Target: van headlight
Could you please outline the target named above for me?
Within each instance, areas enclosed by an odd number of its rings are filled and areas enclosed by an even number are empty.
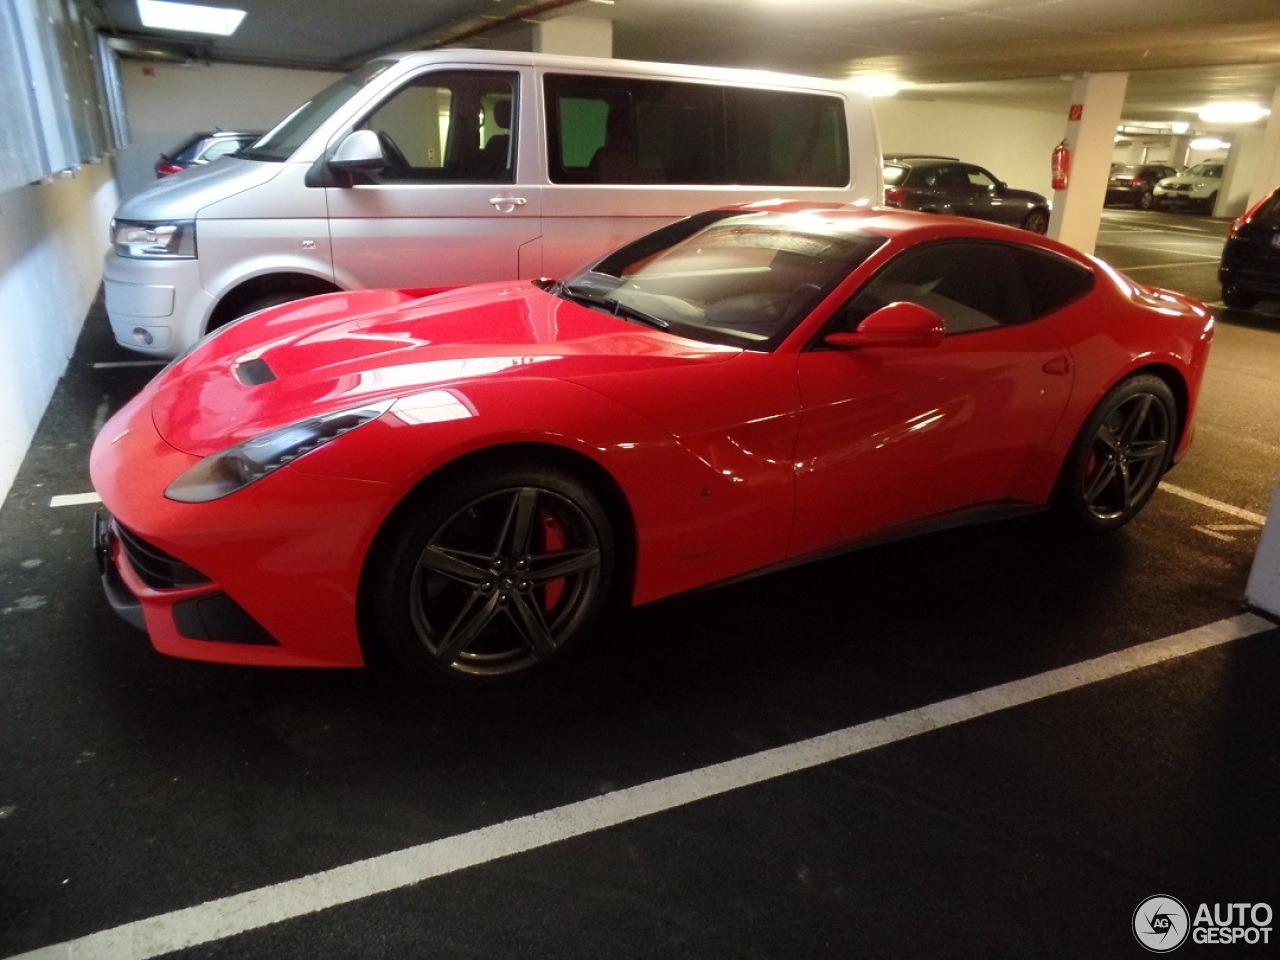
[[[173,481],[165,491],[165,498],[186,503],[204,503],[234,493],[330,441],[379,417],[392,407],[393,399],[324,414],[269,431],[201,460]]]
[[[196,226],[194,220],[180,220],[161,222],[146,222],[112,219],[110,231],[110,241],[117,255],[137,259],[195,259],[197,255],[196,248]]]

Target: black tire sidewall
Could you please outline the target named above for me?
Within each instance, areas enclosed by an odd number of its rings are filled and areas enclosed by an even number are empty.
[[[554,662],[579,643],[610,605],[617,573],[615,537],[607,514],[597,496],[575,474],[557,467],[531,464],[461,470],[421,490],[407,507],[391,516],[383,545],[371,562],[369,588],[363,593],[370,607],[364,620],[375,633],[371,639],[400,664],[422,677],[442,677],[474,685],[489,685],[517,679],[550,662]],[[502,490],[528,486],[537,487],[571,500],[590,521],[600,546],[601,560],[597,589],[584,616],[551,657],[519,672],[491,677],[462,674],[436,661],[418,640],[409,612],[409,591],[413,573],[423,549],[440,528],[471,503]]]
[[[1095,438],[1101,426],[1119,405],[1144,392],[1155,396],[1164,407],[1171,434],[1163,463],[1159,467],[1158,476],[1163,476],[1170,464],[1176,441],[1176,426],[1178,422],[1178,406],[1172,391],[1164,380],[1152,374],[1136,374],[1120,382],[1105,395],[1084,423],[1073,444],[1063,468],[1054,500],[1053,511],[1059,522],[1071,532],[1090,534],[1111,532],[1123,526],[1141,511],[1158,485],[1158,480],[1137,505],[1116,518],[1101,518],[1092,513],[1084,502],[1082,492],[1084,470]]]

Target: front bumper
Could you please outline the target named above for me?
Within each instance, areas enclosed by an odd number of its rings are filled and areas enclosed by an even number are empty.
[[[160,357],[175,357],[198,340],[215,302],[201,287],[198,259],[148,260],[120,257],[110,248],[104,260],[104,289],[107,312],[114,337],[119,344],[132,350]]]

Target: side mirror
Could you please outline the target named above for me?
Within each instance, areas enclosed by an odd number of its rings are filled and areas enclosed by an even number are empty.
[[[329,160],[328,165],[331,169],[345,173],[364,172],[373,172],[386,167],[386,160],[376,132],[369,130],[355,130],[345,137]]]
[[[994,188],[994,193],[997,195],[1004,194],[1008,189],[1008,184],[1003,181],[996,181]]]
[[[842,349],[856,349],[872,347],[934,347],[941,343],[946,335],[944,322],[936,312],[912,302],[897,301],[875,311],[865,318],[854,332],[837,332],[828,335],[824,340],[828,345]]]

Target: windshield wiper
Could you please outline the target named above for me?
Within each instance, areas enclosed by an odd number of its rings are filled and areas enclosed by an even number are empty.
[[[664,319],[623,303],[615,298],[597,296],[557,280],[549,289],[552,294],[586,306],[605,310],[615,316],[640,322],[658,329],[665,330],[669,329],[670,323]]]

